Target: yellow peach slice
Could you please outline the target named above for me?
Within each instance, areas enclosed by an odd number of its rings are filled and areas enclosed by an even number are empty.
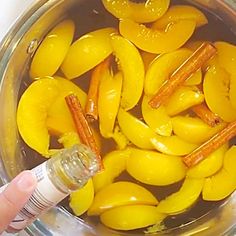
[[[127,159],[127,171],[132,177],[141,182],[147,184],[151,185],[162,186],[172,184],[177,182],[181,180],[185,177],[186,172],[186,168],[182,161],[180,157],[174,156],[170,156],[160,153],[152,151],[148,151],[137,149],[132,148],[130,156]]]
[[[220,170],[223,165],[224,155],[228,148],[228,144],[226,144],[224,145],[212,153],[205,159],[201,162],[195,166],[191,168],[187,171],[187,176],[193,178],[203,178],[208,177],[214,174],[219,170]]]
[[[108,138],[112,135],[116,117],[117,115],[120,103],[121,93],[122,83],[123,77],[121,73],[116,74],[114,77],[110,74],[109,70],[107,70],[102,77],[100,82],[98,100],[98,104],[99,124],[100,132],[103,137]]]
[[[146,94],[148,95],[152,95],[156,94],[164,82],[166,82],[174,71],[187,59],[191,56],[192,52],[192,51],[188,49],[183,48],[173,52],[167,53],[155,58],[148,68],[147,72],[146,72],[144,89]],[[197,84],[201,83],[201,72],[199,69],[199,71],[193,74],[186,82],[187,83],[193,84],[193,82]]]
[[[73,145],[81,143],[80,140],[80,138],[77,132],[73,131],[71,132],[64,133],[59,137],[58,142],[63,145],[64,148],[68,148],[73,146]],[[92,126],[91,125],[91,130],[94,136],[95,141],[100,152],[101,148],[101,138],[97,130]],[[51,148],[50,153],[55,150],[52,150]],[[58,150],[60,149],[55,149]]]
[[[231,76],[230,81],[229,95],[230,101],[234,109],[236,109],[236,74],[235,70],[236,66],[236,55],[235,57],[236,51],[236,46],[225,42],[216,42],[215,45],[218,51],[217,54],[217,59],[219,63],[219,65],[225,69],[230,75]]]
[[[165,199],[161,201],[160,202],[157,207],[157,211],[164,214],[168,214],[175,215],[187,210],[189,208],[196,202],[200,195],[203,187],[204,181],[204,179],[192,179],[187,177],[179,191],[169,196]]]
[[[175,135],[168,137],[161,136],[155,133],[151,128],[141,121],[122,109],[120,109],[118,113],[118,121],[121,129],[125,136],[135,145],[140,148],[147,149],[156,149],[159,151],[169,155],[185,155],[197,148],[197,145],[186,142],[181,139]]]
[[[111,40],[111,42],[115,55],[118,60],[118,64],[121,68],[124,77],[123,82],[122,89],[121,102],[121,106],[126,110],[133,108],[138,102],[142,94],[144,81],[144,67],[142,59],[139,52],[133,44],[126,39],[120,36],[114,35]]]
[[[219,63],[220,66],[224,68],[227,72],[231,74],[235,74],[236,62],[236,45],[231,44],[226,42],[215,42],[214,44],[217,49],[217,59]]]
[[[71,193],[70,196],[69,205],[70,207],[73,211],[76,216],[79,216],[86,212],[91,205],[93,201],[94,197],[94,192],[93,183],[92,179],[90,179],[85,186],[80,189],[76,191]]]
[[[59,85],[58,81],[57,81],[52,78],[42,78],[32,83],[26,90],[21,97],[18,105],[17,114],[17,123],[20,134],[23,139],[27,145],[44,156],[48,156],[49,143],[50,139],[48,131],[46,125],[45,126],[48,111],[51,105],[55,100],[60,92]]]
[[[95,196],[93,203],[89,209],[88,211],[88,215],[99,215],[105,211],[109,209],[114,208],[119,206],[139,204],[150,205],[157,205],[158,202],[157,199],[152,195],[153,194],[144,188],[134,183],[122,181],[120,182],[113,183],[100,190]]]
[[[136,3],[129,0],[102,0],[104,6],[108,12],[109,12],[113,15],[118,18],[128,18],[134,20],[135,22],[139,22],[143,23],[155,21],[156,20],[164,15],[168,8],[170,3],[170,0],[148,0],[143,3]]]
[[[68,51],[73,39],[74,34],[75,26],[72,20],[65,20],[60,23],[54,28],[49,33],[42,42],[38,48],[33,58],[30,68],[30,78],[37,78],[45,76],[53,76],[58,69],[61,65]]]
[[[193,74],[185,81],[184,85],[188,86],[192,86],[201,84],[202,80],[202,73],[201,69],[199,70]]]
[[[91,69],[100,63],[108,56],[112,53],[112,48],[110,42],[110,36],[117,31],[113,28],[104,28],[89,33],[84,35],[74,42],[71,46],[62,64],[61,68],[64,74],[68,79],[72,79],[78,77]]]
[[[195,105],[201,104],[204,100],[204,96],[203,94],[197,87],[193,86],[181,86],[176,90],[168,100],[165,105],[166,109],[168,115],[173,116],[178,114],[186,110]]]
[[[181,156],[189,154],[191,152],[198,147],[198,145],[187,142],[175,135],[171,135],[170,137],[158,136],[155,138],[151,138],[151,142],[155,149],[158,150],[158,151],[168,155]]]
[[[233,175],[236,182],[236,146],[232,146],[226,153],[224,159],[224,168],[225,170]]]
[[[226,123],[222,122],[214,127],[211,127],[204,122],[200,119],[195,117],[181,116],[177,116],[172,118],[171,123],[172,121],[173,130],[175,134],[184,140],[189,142],[199,144],[204,142],[211,138],[212,136],[221,130],[226,126]]]
[[[152,145],[150,140],[155,138],[156,136],[155,132],[151,129],[144,123],[140,120],[136,118],[121,108],[118,113],[117,119],[122,132],[123,132],[126,137],[135,145],[140,148],[147,149],[154,149],[153,145]]]
[[[229,93],[229,97],[231,104],[235,110],[236,108],[236,73],[231,75],[230,88]]]
[[[231,194],[236,188],[236,163],[235,158],[236,150],[235,146],[232,146],[225,154],[224,158],[223,167],[221,170],[214,175],[206,179],[205,182],[203,190],[203,199],[209,201],[216,201],[221,200],[225,198]]]
[[[69,133],[64,133],[58,140],[58,142],[62,144],[64,148],[68,148],[74,146],[72,145],[78,144],[80,143],[80,139],[77,133],[75,132],[67,132]]]
[[[172,126],[171,119],[167,114],[166,110],[164,106],[162,106],[157,109],[153,109],[148,103],[150,99],[149,97],[145,96],[143,97],[142,106],[142,114],[145,121],[151,129],[152,129],[157,133],[164,136],[170,136],[172,133]]]
[[[196,22],[191,20],[181,20],[175,23],[168,25],[166,29],[162,30],[153,29],[151,28],[147,28],[145,25],[139,24],[131,20],[125,19],[120,20],[119,28],[121,35],[128,39],[135,44],[138,48],[148,52],[157,54],[170,52],[175,50],[179,48],[187,42],[187,41],[192,35],[195,29]]]
[[[70,118],[68,123],[63,122],[65,121],[64,118],[59,117],[55,117],[58,119],[56,119],[49,117],[48,117],[46,121],[46,126],[50,134],[54,136],[59,136],[64,133],[66,133],[75,132],[75,128],[76,129],[73,123],[72,122],[72,118]],[[60,126],[60,124],[63,124],[63,126]]]
[[[218,201],[223,199],[229,196],[236,188],[235,174],[226,170],[223,167],[221,170],[214,175],[210,177],[206,178],[203,188],[202,194],[203,198],[203,200],[210,201]],[[234,170],[235,172],[235,167]]]
[[[97,192],[104,187],[112,183],[113,183],[114,179],[120,175],[126,168],[126,162],[127,158],[130,154],[130,150],[128,149],[124,149],[126,150],[119,150],[113,151],[109,153],[103,158],[103,162],[104,170],[93,177],[93,180],[95,192]]]
[[[208,21],[206,17],[200,10],[195,7],[186,5],[173,5],[175,6],[171,6],[164,16],[156,21],[155,23],[154,21],[153,27],[157,29],[162,29],[166,27],[169,24],[173,22],[176,22],[180,20],[192,20],[196,22],[196,27],[199,27],[204,25],[208,23]]]
[[[231,81],[231,78],[229,73],[218,65],[217,64],[215,65],[210,67],[206,73],[203,85],[203,87],[205,98],[207,104],[210,109],[211,110],[218,115],[225,121],[230,122],[236,120],[236,109],[233,107],[229,98],[229,89]],[[236,77],[234,75],[235,79],[236,81]]]
[[[55,99],[50,108],[48,111],[46,123],[47,127],[49,130],[51,134],[58,135],[69,132],[76,131],[72,117],[65,101],[65,97],[70,94],[72,93],[78,96],[78,98],[81,103],[82,107],[84,107],[87,98],[86,93],[75,84],[72,82],[66,79],[56,76],[55,75],[54,79],[58,82],[59,90],[60,88],[60,93],[56,99]]]
[[[133,205],[129,206],[121,206],[107,211],[101,214],[100,219],[103,224],[108,227],[117,230],[132,230],[142,228],[162,222],[166,216],[165,214],[158,213],[156,209],[157,208],[153,206],[141,205]]]

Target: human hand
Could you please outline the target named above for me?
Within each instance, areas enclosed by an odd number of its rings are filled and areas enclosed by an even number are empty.
[[[37,184],[37,182],[36,177],[30,172],[32,171],[23,171],[23,172],[13,179],[2,193],[0,193],[0,234],[7,228],[10,223],[15,217],[17,214],[24,206],[30,197],[34,190]]]

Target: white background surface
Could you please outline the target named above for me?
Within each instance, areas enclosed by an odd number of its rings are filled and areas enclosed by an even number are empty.
[[[29,6],[32,2],[37,1],[35,0],[0,0],[1,7],[0,8],[0,42],[4,36],[15,21]]]

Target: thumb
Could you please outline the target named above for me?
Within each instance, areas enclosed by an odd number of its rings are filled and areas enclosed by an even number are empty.
[[[36,178],[32,173],[31,171],[25,171],[21,173],[14,179],[11,182],[1,194],[0,192],[0,233],[5,230],[10,223],[15,217],[17,214],[24,206],[30,197],[34,190],[37,184],[37,182]]]

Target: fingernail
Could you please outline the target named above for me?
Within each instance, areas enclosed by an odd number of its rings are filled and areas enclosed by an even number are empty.
[[[26,171],[22,172],[17,180],[17,183],[16,184],[18,189],[23,192],[29,192],[33,191],[36,186],[37,182],[36,178],[32,173],[31,171]]]

